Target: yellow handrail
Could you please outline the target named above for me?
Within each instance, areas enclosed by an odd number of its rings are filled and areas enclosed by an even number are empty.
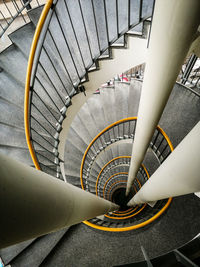
[[[31,47],[30,52],[27,69],[26,79],[25,88],[24,112],[24,122],[26,139],[30,154],[36,169],[40,170],[40,167],[32,144],[30,136],[29,117],[29,103],[30,87],[31,77],[34,59],[37,46],[40,35],[47,16],[53,2],[53,0],[47,0],[47,1],[43,10],[36,28]]]
[[[128,175],[128,172],[118,172],[120,173],[116,173],[110,177],[109,177],[104,186],[103,191],[103,195],[105,199],[105,189],[108,182],[114,177],[120,175]],[[117,181],[113,183],[112,186],[117,183],[121,181]],[[110,191],[111,189],[111,187],[107,193],[107,195]],[[126,180],[125,182],[127,182]]]
[[[136,117],[131,117],[123,119],[122,119],[113,123],[112,124],[108,126],[99,133],[91,142],[88,146],[84,154],[81,165],[80,172],[81,185],[83,190],[84,190],[83,179],[82,175],[83,169],[84,164],[86,156],[89,150],[92,145],[98,138],[100,136],[105,132],[114,126],[120,123],[131,120],[135,120],[138,118]]]
[[[97,188],[99,179],[101,174],[106,167],[112,162],[118,159],[123,158],[131,158],[131,156],[120,156],[115,158],[114,158],[111,160],[106,164],[104,166],[99,173],[99,174],[96,181],[96,195],[98,195]],[[108,180],[107,180],[106,184],[105,183],[104,188],[107,183],[108,181]],[[110,179],[112,177],[111,175]],[[104,190],[103,191],[104,193]]]
[[[133,120],[137,120],[137,117],[128,117],[115,122],[111,124],[104,129],[91,141],[86,150],[82,159],[80,171],[80,175],[81,185],[82,189],[85,190],[84,188],[83,181],[83,168],[85,160],[85,159],[90,148],[97,139],[104,133],[108,130],[116,125],[124,122]],[[156,128],[164,137],[168,144],[172,152],[174,150],[173,146],[169,138],[162,128],[158,125]],[[112,161],[111,159],[111,161],[107,163],[107,165]]]
[[[101,174],[106,167],[112,162],[118,159],[125,158],[131,158],[131,156],[121,156],[114,158],[111,160],[106,164],[104,166],[99,173],[98,177],[97,178],[95,189],[96,189],[96,194],[98,197],[98,193],[97,188],[99,179]],[[119,174],[120,174],[120,173],[119,173],[112,175],[106,182],[104,185],[103,192],[103,196],[105,196],[104,194],[105,188],[109,180],[113,177]],[[144,169],[147,175],[147,176],[149,180],[149,174],[145,166],[143,165],[145,164],[141,164],[141,165]],[[123,172],[122,171],[121,174],[128,174],[129,173]],[[140,185],[141,187],[141,184]]]
[[[128,231],[140,228],[145,226],[153,222],[154,221],[163,214],[163,213],[169,206],[172,200],[172,198],[169,198],[167,202],[162,209],[158,212],[151,218],[137,225],[135,225],[127,227],[119,228],[113,228],[102,226],[97,225],[92,223],[88,221],[83,221],[85,224],[96,229],[113,232],[119,232]],[[136,117],[130,117],[115,122],[107,127],[98,134],[91,142],[87,148],[84,154],[81,165],[80,174],[81,184],[83,191],[84,189],[82,173],[83,175],[83,168],[85,160],[87,153],[92,145],[98,138],[99,136],[114,126],[118,124],[126,121],[135,120],[138,118]],[[157,130],[163,135],[169,146],[172,152],[174,150],[173,146],[169,138],[162,128],[159,126],[157,126]],[[104,167],[106,167],[112,160],[108,162]],[[146,173],[148,173],[146,170],[145,166],[143,166],[145,169]],[[142,207],[144,208],[146,204],[145,203]],[[101,169],[100,174],[102,171]]]

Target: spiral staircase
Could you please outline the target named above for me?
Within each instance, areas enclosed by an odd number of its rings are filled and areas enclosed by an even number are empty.
[[[44,18],[43,26],[38,30],[38,40],[35,35],[36,46],[31,65],[28,61],[31,44],[43,6],[29,11],[30,22],[9,35],[12,45],[0,53],[0,153],[4,154],[43,171],[55,177],[120,205],[120,210],[100,216],[68,228],[15,245],[0,250],[0,258],[3,266],[125,266],[133,262],[137,266],[146,266],[151,263],[155,266],[181,266],[183,258],[191,264],[199,263],[199,237],[194,242],[183,245],[199,234],[200,200],[194,195],[183,196],[178,198],[158,201],[153,208],[145,204],[134,208],[127,208],[126,203],[141,187],[199,120],[200,116],[200,98],[184,86],[176,83],[158,126],[155,132],[144,160],[129,196],[125,198],[125,189],[129,167],[142,83],[142,79],[131,78],[128,82],[117,81],[92,90],[93,94],[87,91],[90,73],[99,70],[102,60],[112,60],[113,49],[128,49],[127,44],[129,38],[145,38],[147,26],[153,10],[153,1],[73,1],[59,0],[50,5]],[[86,94],[81,105],[76,104],[77,98],[82,98]],[[75,116],[69,119],[72,106],[75,110]],[[24,130],[24,97],[25,101],[26,124]],[[29,78],[27,83],[26,75],[27,63]],[[68,120],[72,121],[71,125],[64,126]],[[26,80],[26,92],[24,96],[25,80]]]

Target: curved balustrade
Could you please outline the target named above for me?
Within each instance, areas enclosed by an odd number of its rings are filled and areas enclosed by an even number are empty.
[[[120,120],[107,127],[94,138],[86,150],[82,161],[80,173],[81,181],[82,188],[89,191],[91,185],[90,176],[90,172],[93,164],[96,158],[105,148],[114,143],[120,142],[122,140],[133,140],[135,131],[137,117],[132,117],[132,118],[128,118]],[[157,126],[151,142],[150,147],[156,156],[159,163],[160,164],[166,159],[173,149],[173,147],[169,139],[163,130],[158,126]]]
[[[0,29],[1,29],[0,33],[0,37],[2,37],[2,36],[12,24],[19,16],[22,18],[23,24],[27,24],[30,21],[26,13],[26,11],[30,10],[31,9],[42,5],[44,1],[38,0],[27,0],[15,1],[17,0],[7,1],[3,0],[0,4],[0,21],[1,19],[0,25]]]
[[[60,131],[62,130],[62,123],[66,115],[67,108],[71,105],[71,98],[76,94],[82,91],[83,87],[78,87],[85,81],[87,81],[87,74],[91,67],[93,70],[97,65],[97,60],[109,55],[109,50],[112,45],[129,30],[150,16],[153,10],[147,10],[145,5],[141,0],[138,4],[139,15],[137,19],[133,16],[134,8],[132,1],[128,1],[121,10],[118,1],[112,3],[112,9],[116,11],[115,16],[114,23],[109,23],[111,18],[109,11],[110,5],[108,1],[103,1],[100,9],[98,5],[98,1],[93,0],[89,3],[84,3],[80,0],[74,2],[63,0],[56,1],[48,0],[44,8],[37,26],[31,49],[28,66],[26,82],[25,99],[25,129],[28,146],[34,163],[37,168],[59,178],[61,175],[59,166],[60,162],[58,150],[59,138]],[[126,17],[124,13],[125,8],[126,9]],[[90,29],[93,28],[93,35]]]
[[[127,182],[130,160],[130,156],[120,156],[112,159],[104,165],[96,176],[92,172],[93,166],[100,155],[109,150],[109,147],[115,146],[116,143],[128,142],[131,146],[134,136],[137,118],[133,117],[120,120],[108,126],[94,138],[87,148],[83,157],[81,167],[80,173],[82,189],[86,190],[110,201],[116,202],[116,194],[121,194],[122,199],[127,203],[129,198],[132,198],[140,189],[149,178],[149,174],[146,167],[142,164],[135,180],[130,194],[126,200],[125,195],[125,190]],[[153,208],[146,204],[129,209],[126,205],[124,206],[125,210],[121,213],[117,212],[112,212],[103,216],[103,218],[96,218],[84,222],[88,225],[97,229],[108,231],[127,231],[140,228],[147,225],[155,220],[167,209],[170,204],[172,199],[158,201]],[[149,153],[154,156],[159,166],[168,156],[172,152],[173,147],[168,137],[161,127],[157,126],[149,148]],[[149,169],[153,163],[149,164]]]

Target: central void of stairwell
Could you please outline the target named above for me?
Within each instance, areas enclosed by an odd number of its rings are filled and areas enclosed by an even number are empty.
[[[171,152],[171,144],[169,138],[162,134],[162,129],[158,127],[156,130],[144,161],[141,166],[129,196],[127,198],[124,193],[126,186],[130,162],[131,153],[137,119],[137,113],[142,83],[140,80],[133,79],[129,82],[114,82],[114,84],[100,88],[99,93],[95,94],[88,99],[77,114],[72,123],[66,139],[65,152],[65,177],[66,181],[87,191],[120,205],[120,210],[106,214],[102,217],[98,217],[84,222],[88,225],[94,228],[105,231],[118,232],[134,230],[143,227],[156,220],[170,205],[172,199],[158,201],[154,207],[150,207],[146,204],[131,208],[127,207],[127,202],[132,198],[151,175]]]

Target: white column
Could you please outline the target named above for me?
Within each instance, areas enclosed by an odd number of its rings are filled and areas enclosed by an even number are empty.
[[[112,203],[64,182],[54,178],[42,172],[4,156],[0,155],[0,226],[0,248],[33,238],[71,225],[79,223],[84,220],[92,218],[96,216],[104,214],[111,210],[115,210],[119,207],[113,203]]]
[[[132,153],[132,158],[129,172],[127,188],[127,194],[129,192],[134,179],[143,160],[155,129],[159,121],[172,89],[180,69],[194,36],[200,22],[200,0],[169,0],[157,0],[155,5],[149,49],[148,53],[144,79],[139,107],[137,124],[135,136]]]
[[[158,200],[167,198],[196,192],[200,191],[200,121],[192,130],[182,141],[169,156],[150,178],[138,192],[129,202],[128,205],[134,205]]]

